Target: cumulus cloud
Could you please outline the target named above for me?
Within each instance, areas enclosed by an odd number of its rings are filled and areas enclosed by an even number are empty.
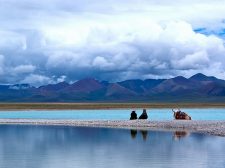
[[[25,79],[20,82],[24,83],[28,83],[34,86],[39,86],[41,85],[54,83],[54,81],[49,77],[42,75],[34,74],[30,74],[30,75],[25,77]]]
[[[58,83],[66,81],[66,78],[68,78],[64,75],[61,76],[56,79],[56,83]]]
[[[16,67],[12,69],[13,72],[18,75],[24,73],[31,73],[35,70],[35,66],[31,65],[18,65],[20,66],[16,66]]]
[[[2,55],[0,55],[0,75],[3,75],[4,71],[3,69],[4,67],[4,56]]]
[[[21,0],[20,2],[13,0],[0,0],[0,67],[1,83],[31,83],[37,86],[42,84],[53,83],[64,81],[75,81],[82,78],[89,77],[93,77],[102,80],[116,81],[134,78],[165,78],[180,75],[188,77],[196,73],[201,72],[209,75],[213,75],[225,79],[224,70],[225,72],[225,58],[224,36],[220,36],[221,29],[225,27],[224,19],[225,13],[225,7],[221,5],[222,1],[203,1],[197,0],[193,2],[182,0],[175,3],[168,1],[127,0],[121,1],[113,0],[97,1],[93,0],[75,1],[48,0],[39,2],[35,1]]]
[[[86,39],[83,39],[84,43],[83,46],[57,51],[57,50],[49,54],[47,65],[48,69],[56,70],[64,68],[70,77],[77,73],[72,70],[78,70],[78,72],[87,73],[83,76],[93,74],[97,77],[111,79],[120,80],[128,78],[144,78],[149,75],[154,76],[161,76],[188,75],[187,71],[191,70],[195,72],[207,72],[208,75],[216,75],[224,78],[223,73],[218,73],[219,71],[223,72],[222,66],[214,67],[210,74],[207,70],[210,66],[218,64],[218,63],[224,65],[224,53],[225,49],[223,40],[213,35],[208,36],[195,32],[190,24],[184,21],[170,22],[167,24],[161,25],[155,22],[149,21],[142,22],[138,21],[136,24],[135,20],[133,23],[118,23],[119,27],[110,26],[106,24],[100,27],[90,28],[89,33]]]

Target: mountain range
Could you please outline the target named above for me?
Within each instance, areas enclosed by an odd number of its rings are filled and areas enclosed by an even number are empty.
[[[83,79],[71,84],[64,82],[36,87],[31,86],[28,84],[0,85],[0,102],[225,102],[225,81],[212,76],[209,76],[199,73],[189,78],[186,78],[182,76],[178,76],[170,79],[150,79],[142,80],[138,79],[121,81],[122,82],[111,83],[107,81],[101,81],[91,78]]]

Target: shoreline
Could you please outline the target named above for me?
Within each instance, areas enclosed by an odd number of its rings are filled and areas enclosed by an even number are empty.
[[[105,109],[141,109],[145,108],[147,109],[156,108],[154,109],[161,108],[225,108],[225,103],[137,103],[133,102],[135,103],[0,103],[0,111],[4,111],[4,110],[8,111],[19,110],[83,110],[89,110],[94,109],[92,110]]]
[[[38,119],[0,119],[0,125],[41,125],[52,126],[56,125],[61,126],[66,126],[89,127],[95,127],[112,128],[116,128],[139,129],[151,130],[176,131],[186,131],[196,133],[208,134],[213,135],[225,137],[225,121],[191,121],[179,120],[163,121],[159,121],[137,120],[131,120],[133,121],[127,120],[60,120]]]

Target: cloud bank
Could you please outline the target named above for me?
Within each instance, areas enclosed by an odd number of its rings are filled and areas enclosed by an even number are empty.
[[[21,0],[20,2],[13,0],[0,0],[0,83],[30,83],[37,86],[43,84],[54,83],[65,80],[69,82],[87,77],[91,77],[103,80],[117,81],[138,78],[144,79],[149,78],[165,78],[179,75],[183,75],[187,77],[199,72],[209,75],[213,75],[225,79],[225,51],[223,30],[225,30],[224,22],[225,8],[221,5],[222,1],[198,1],[192,2],[182,0],[175,4],[168,1],[164,1],[160,3],[156,1],[140,1],[134,0],[114,1],[110,0],[104,1],[71,1],[49,0],[44,2]]]

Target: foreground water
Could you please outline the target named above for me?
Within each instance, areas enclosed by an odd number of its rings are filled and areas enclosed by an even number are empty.
[[[115,129],[103,128],[90,128],[54,126],[33,126],[1,125],[0,128],[0,167],[3,168],[62,168],[106,168],[146,168],[152,167],[156,168],[160,167],[175,168],[181,167],[186,168],[194,167],[195,168],[225,168],[225,138],[198,134],[191,134],[187,132],[164,132],[140,130]]]
[[[104,119],[109,120],[124,120],[129,119],[130,115],[131,109],[115,109],[111,110],[56,110],[48,111],[50,110],[39,111],[35,110],[25,111],[1,111],[0,114],[0,118],[16,118],[37,119],[71,119],[98,120]],[[225,109],[215,109],[211,108],[209,109],[183,109],[181,110],[186,112],[191,116],[193,120],[225,120]],[[169,120],[173,119],[173,114],[171,110],[172,109],[147,109],[148,114],[150,120]],[[136,110],[138,117],[142,112],[142,110]]]

